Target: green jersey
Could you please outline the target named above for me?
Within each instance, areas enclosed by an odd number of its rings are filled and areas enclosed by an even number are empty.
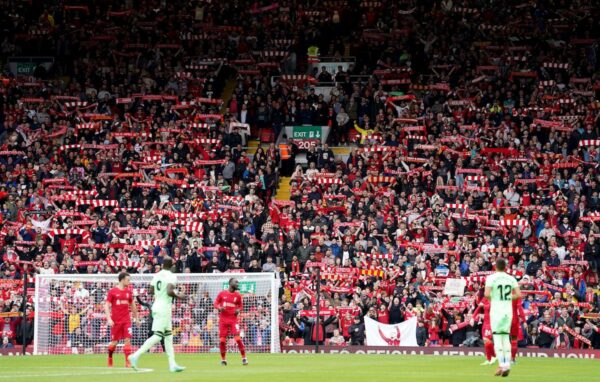
[[[152,312],[162,314],[171,314],[173,297],[169,296],[167,292],[167,285],[171,284],[176,287],[177,280],[175,274],[168,270],[163,269],[154,276],[150,284],[154,287],[154,302],[152,306]]]
[[[494,312],[497,313],[508,313],[512,316],[512,310],[513,291],[518,288],[518,284],[515,278],[503,272],[498,272],[487,277],[485,286],[491,288],[490,309],[490,313]]]

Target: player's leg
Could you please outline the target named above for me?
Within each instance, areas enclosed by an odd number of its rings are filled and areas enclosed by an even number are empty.
[[[491,365],[496,361],[495,355],[494,344],[492,339],[490,338],[485,338],[484,341],[484,349],[485,353],[486,361],[481,364],[482,366]]]
[[[130,338],[126,338],[124,342],[124,348],[123,348],[125,359],[125,367],[129,368],[130,367],[131,367],[130,363],[128,359],[131,354],[131,343]]]
[[[480,365],[483,366],[491,365],[496,362],[495,356],[494,345],[493,341],[491,328],[488,323],[488,325],[484,325],[482,329],[482,336],[484,343],[484,348],[486,359],[487,360]]]
[[[501,375],[504,370],[506,362],[504,350],[503,346],[504,342],[502,337],[507,336],[502,334],[494,334],[493,337],[494,348],[498,362],[498,369],[495,375]]]
[[[112,367],[113,365],[113,353],[115,352],[117,344],[117,341],[111,341],[108,346],[108,367]]]
[[[167,330],[164,337],[165,351],[167,355],[169,364],[169,368],[171,372],[180,372],[186,369],[178,365],[175,360],[175,356],[174,349],[172,332],[171,330]]]
[[[515,362],[518,349],[518,341],[519,325],[518,320],[515,320],[516,317],[513,317],[513,321],[511,325],[510,337],[511,349],[511,357],[510,359],[513,364]]]
[[[504,335],[503,334],[502,339],[504,341],[503,346],[504,350],[505,364],[504,371],[502,375],[504,377],[508,376],[511,366],[510,358],[511,356],[511,345],[510,336],[508,335]]]
[[[154,346],[160,342],[165,337],[164,332],[168,326],[166,320],[167,317],[163,317],[154,313],[153,312],[154,317],[152,325],[153,335],[145,341],[139,349],[134,353],[128,357],[129,362],[131,363],[131,367],[137,370],[137,364],[139,357],[143,354],[147,352]],[[170,316],[169,319],[170,322]]]
[[[175,355],[173,342],[172,327],[172,316],[170,311],[166,318],[164,334],[163,341],[164,339],[164,349],[168,359],[169,365],[169,370],[172,372],[181,372],[185,370],[185,367],[178,366],[175,360]]]
[[[128,357],[130,363],[132,368],[137,369],[137,364],[139,357],[147,352],[154,346],[160,342],[164,336],[163,331],[155,331],[152,337],[148,338],[137,351]]]
[[[512,316],[508,314],[499,312],[497,315],[492,314],[490,315],[491,321],[491,327],[493,334],[494,346],[499,365],[496,375],[504,375],[510,368],[510,340],[509,336],[512,319]]]
[[[121,330],[120,329],[120,325],[118,324],[113,324],[110,330],[111,341],[108,346],[108,367],[112,367],[113,365],[113,355],[116,350],[117,345],[119,340]]]
[[[152,329],[153,324],[153,320],[151,319],[150,318],[149,332],[148,330],[147,338],[148,338],[152,337],[154,333]],[[163,351],[164,352],[166,353],[165,348],[164,337],[162,340],[161,338],[160,344]]]
[[[227,323],[220,319],[219,324],[219,345],[221,357],[221,365],[225,366],[227,365],[226,356],[226,347],[227,337],[229,333],[229,327],[230,327]]]
[[[516,362],[516,357],[518,350],[518,341],[516,337],[510,337],[511,347],[511,362],[514,363]]]
[[[148,338],[140,348],[128,358],[132,364],[135,369],[134,360],[137,361],[141,355],[149,351],[152,347],[160,342],[164,336],[164,333],[161,331],[155,331],[152,337]]]
[[[232,325],[232,329],[235,341],[240,351],[240,353],[242,357],[242,363],[245,367],[248,363],[246,356],[245,346],[240,336],[239,323],[238,325],[237,323]]]

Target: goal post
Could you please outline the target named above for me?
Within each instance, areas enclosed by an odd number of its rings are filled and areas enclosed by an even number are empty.
[[[278,302],[279,280],[274,273],[230,273],[196,274],[177,274],[177,287],[188,296],[188,300],[176,300],[173,305],[173,330],[175,350],[180,353],[218,352],[219,343],[218,332],[218,313],[214,306],[214,301],[219,292],[227,288],[229,279],[233,277],[238,278],[240,291],[243,297],[244,308],[240,316],[240,331],[248,352],[280,352],[278,317]],[[36,276],[35,297],[34,354],[105,354],[111,336],[104,311],[104,304],[108,291],[118,283],[117,274],[41,274]],[[152,299],[148,292],[152,274],[131,275],[131,286],[140,315],[140,325],[132,324],[132,346],[137,349],[148,337],[150,332],[148,304],[152,305]],[[237,347],[232,338],[228,338],[228,351],[237,352]]]

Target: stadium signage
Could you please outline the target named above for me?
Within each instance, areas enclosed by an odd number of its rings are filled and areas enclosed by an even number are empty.
[[[241,281],[238,283],[239,291],[242,294],[248,294],[246,293],[255,294],[256,292],[256,282],[249,282]],[[222,289],[226,291],[229,287],[229,283],[227,282],[223,282],[222,285]]]
[[[16,71],[17,75],[33,75],[34,71],[37,66],[38,65],[34,62],[17,62],[16,65]]]
[[[35,70],[38,66],[42,66],[47,71],[49,71],[53,65],[54,59],[53,57],[26,56],[27,57],[10,57],[8,60],[9,70],[15,75],[34,75]]]
[[[481,348],[472,348],[468,350],[464,349],[458,350],[452,347],[434,347],[430,348],[422,347],[382,347],[364,346],[332,347],[320,347],[319,353],[324,354],[375,354],[398,355],[422,355],[445,356],[471,356],[484,357],[484,350]],[[561,350],[539,349],[519,349],[518,357],[537,358],[570,358],[593,359],[600,359],[600,350],[579,350],[575,349]],[[315,350],[313,346],[282,346],[282,353],[289,354],[314,354]]]
[[[322,132],[321,126],[292,126],[292,140],[316,140],[320,141]]]
[[[5,356],[19,356],[23,355],[22,352],[22,347],[19,345],[18,347],[8,348],[0,348],[0,357]],[[29,345],[26,349],[26,351],[25,355],[32,355],[33,353],[33,347]]]

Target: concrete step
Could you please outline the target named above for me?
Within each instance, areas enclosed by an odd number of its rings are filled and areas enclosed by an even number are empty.
[[[248,155],[253,155],[255,154],[257,150],[261,145],[260,141],[256,139],[249,139],[246,143],[247,148],[246,151]]]
[[[344,57],[350,57],[350,50],[351,48],[350,43],[345,43],[344,46]]]
[[[349,155],[351,151],[352,147],[340,146],[336,147],[332,147],[332,151],[333,151],[335,155]]]
[[[289,182],[290,184],[291,177],[280,177],[279,187],[278,188],[275,197],[276,200],[290,200],[291,192],[291,188]]]
[[[228,80],[225,85],[223,91],[221,99],[223,100],[223,103],[221,109],[221,113],[225,112],[234,93],[235,88],[237,83],[237,81],[235,77],[233,77]]]

